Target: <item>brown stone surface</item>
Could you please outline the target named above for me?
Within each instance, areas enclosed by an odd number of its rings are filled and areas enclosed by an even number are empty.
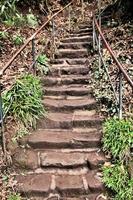
[[[53,65],[50,69],[49,75],[54,76],[69,75],[80,75],[78,74],[83,75],[85,75],[89,73],[89,68],[88,66],[72,65],[70,68],[67,64],[66,66]]]
[[[79,42],[85,42],[92,41],[92,37],[90,36],[83,36],[81,37],[76,37],[66,38],[62,40],[61,41],[61,42],[66,43],[73,43],[76,42],[74,43]]]
[[[59,49],[56,55],[55,56],[57,59],[60,58],[58,59],[63,58],[70,58],[71,59],[76,58],[80,58],[78,57],[83,58],[88,57],[88,53],[87,49],[75,49],[77,50],[73,49]]]
[[[99,192],[105,191],[104,190],[104,186],[102,182],[102,179],[98,177],[97,172],[98,171],[92,171],[92,172],[87,174],[86,177],[86,178],[88,182],[88,186],[91,192],[96,192],[94,193]]]
[[[46,152],[40,154],[40,162],[42,167],[47,167],[70,168],[75,168],[81,166],[85,166],[90,165],[88,166],[92,169],[94,169],[98,168],[98,165],[103,164],[105,161],[105,159],[103,155],[96,152],[86,153],[85,152],[77,153],[79,152],[75,153],[73,152],[69,153],[59,152],[61,151],[55,152],[48,152],[44,151]]]
[[[92,109],[96,108],[96,101],[93,99],[73,99],[61,100],[63,99],[56,100],[47,98],[46,97],[43,101],[44,106],[47,107],[48,110],[59,111],[71,111],[77,109]]]
[[[45,195],[44,196],[48,194],[49,191],[50,193],[51,179],[51,175],[45,174],[28,174],[30,175],[23,176],[21,175],[17,177],[16,178],[19,184],[18,189],[18,191],[24,194],[26,193],[30,195],[36,195],[34,194],[39,195],[37,194],[41,195]]]
[[[83,85],[77,84],[79,85],[74,84],[76,85],[70,85],[66,86],[68,85],[49,87],[45,87],[44,90],[45,95],[70,95],[74,96],[89,95],[90,97],[89,93],[90,89],[88,85]]]
[[[71,130],[60,130],[56,129],[58,130],[41,130],[37,132],[32,134],[27,138],[26,137],[26,141],[22,141],[22,145],[24,142],[28,142],[28,146],[29,145],[34,148],[48,149],[51,148],[51,149],[56,148],[56,149],[61,148],[65,148],[63,149],[70,148],[85,148],[96,147],[100,145],[100,142],[101,134],[95,129],[90,130],[90,129],[85,130],[85,131],[81,129],[73,131]]]
[[[78,75],[63,75],[59,77],[53,77],[49,76],[45,77],[42,79],[44,86],[57,86],[55,85],[59,86],[65,84],[63,85],[78,84],[85,84],[89,83],[89,79],[88,75],[83,75],[85,76],[81,75],[76,76]]]
[[[63,175],[62,175],[58,176],[56,178],[56,189],[59,193],[60,194],[62,195],[60,196],[75,196],[82,195],[86,193],[86,191],[84,187],[82,177],[80,176]]]
[[[71,49],[69,48],[73,49],[76,49],[89,48],[90,44],[90,42],[79,42],[77,43],[60,43],[59,45],[59,49]],[[89,33],[85,33],[80,35],[78,34],[73,34],[74,37],[77,37],[82,36],[80,37],[84,36],[87,36],[88,34]]]
[[[98,127],[102,124],[103,120],[103,119],[98,116],[95,111],[95,110],[90,111],[86,110],[87,111],[75,111],[74,113],[73,122],[73,126],[76,127],[83,127],[81,126],[86,127]]]
[[[63,113],[59,113],[55,112],[57,113],[48,113],[44,119],[38,121],[38,128],[49,129],[61,129],[59,128],[66,129],[71,129],[72,127],[72,119],[73,115],[71,113],[67,114]]]
[[[20,150],[16,150],[16,152],[13,156],[13,160],[15,165],[20,168],[27,169],[36,169],[38,166],[38,158],[37,153],[34,152],[34,151],[22,149],[18,149]]]

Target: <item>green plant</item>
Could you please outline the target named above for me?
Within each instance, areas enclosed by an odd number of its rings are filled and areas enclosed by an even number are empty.
[[[34,14],[30,13],[31,14],[27,14],[27,17],[26,15],[28,25],[32,28],[35,28],[38,24],[38,22],[36,16]]]
[[[27,135],[29,134],[29,132],[27,128],[25,127],[20,127],[18,131],[17,131],[15,135],[12,139],[13,142],[15,142]]]
[[[5,31],[0,31],[0,40],[3,40],[7,38],[8,37],[8,33]]]
[[[10,90],[4,92],[2,96],[3,96],[3,104],[4,114],[7,115],[7,114],[12,116],[17,120],[18,120],[22,123],[27,127],[36,125],[36,120],[43,115],[44,115],[44,109],[41,98],[42,98],[42,90],[39,78],[36,77],[30,74],[29,75],[25,74],[26,75],[22,75],[19,79],[17,79]]]
[[[108,188],[112,190],[113,194],[114,200],[133,200],[133,179],[130,179],[127,167],[126,167],[122,164],[121,163],[117,163],[117,164],[104,167],[103,168],[103,181]]]
[[[2,20],[6,20],[15,15],[16,15],[17,11],[16,7],[16,3],[20,0],[1,0],[0,3],[0,16]]]
[[[20,35],[14,35],[13,38],[13,43],[16,45],[22,45],[24,41],[24,38]]]
[[[120,120],[115,118],[113,118],[106,121],[103,126],[103,145],[103,149],[111,154],[112,154],[113,158],[118,158],[121,160],[128,158],[129,158],[130,154],[130,148],[133,147],[133,126],[131,121],[129,120],[124,119]]]
[[[10,194],[7,200],[22,200],[22,199],[20,195],[15,193],[16,194]]]
[[[48,62],[49,60],[45,54],[40,54],[37,59],[37,64],[38,62],[37,67],[38,71],[39,70],[41,74],[45,74],[46,75],[47,74],[49,70],[49,66]]]

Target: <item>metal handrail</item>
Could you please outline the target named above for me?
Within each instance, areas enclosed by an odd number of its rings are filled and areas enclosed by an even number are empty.
[[[32,41],[32,46],[34,49],[34,40],[35,38],[48,23],[55,17],[60,13],[70,6],[73,2],[73,0],[71,2],[64,7],[49,18],[36,32],[30,37],[29,37],[19,50],[14,54],[12,58],[8,61],[4,67],[0,72],[0,76],[2,76],[4,73],[10,66],[13,62],[20,54],[31,41]],[[33,62],[35,61],[33,57]],[[34,55],[33,56],[34,58]]]
[[[73,0],[71,2],[54,14],[36,31],[33,35],[26,40],[26,41],[21,47],[13,56],[5,65],[3,69],[0,71],[0,75],[1,79],[2,77],[6,71],[14,61],[21,53],[27,46],[31,41],[32,43],[32,53],[31,51],[32,57],[32,64],[29,68],[28,74],[33,68],[33,72],[36,73],[36,65],[35,67],[37,60],[36,62],[35,47],[35,38],[49,22],[52,21],[53,29],[52,27],[52,32],[53,40],[55,40],[55,34],[53,34],[55,30],[54,29],[54,18],[63,11],[67,8],[70,7],[73,2]],[[6,141],[4,133],[4,122],[5,116],[3,112],[2,103],[2,96],[1,94],[2,92],[0,87],[0,123],[1,129],[2,145],[2,149],[5,156],[5,157],[7,156],[6,151]],[[69,17],[71,17],[70,12],[69,13]],[[69,20],[69,24],[71,21],[69,18]],[[70,24],[69,25],[69,30],[70,28]]]
[[[96,19],[95,17],[94,20],[94,21],[98,31],[102,39],[107,50],[108,50],[114,61],[117,65],[119,69],[122,73],[126,80],[130,85],[133,89],[133,82],[129,76],[124,69],[121,63],[119,62],[111,48],[104,36],[100,27],[98,24],[97,20]]]
[[[99,56],[99,71],[101,67],[101,63],[102,63],[105,69],[105,73],[106,72],[109,79],[110,85],[111,83],[112,90],[114,94],[117,106],[119,105],[118,111],[119,113],[119,119],[122,119],[123,100],[123,92],[122,94],[123,88],[123,77],[131,87],[133,90],[133,82],[130,77],[126,72],[124,69],[124,68],[115,55],[109,44],[105,38],[105,37],[102,31],[101,26],[101,14],[102,12],[100,8],[99,9],[99,13],[96,19],[96,15],[94,13],[93,22],[93,48],[96,49],[95,46],[96,44],[98,48],[97,48]],[[102,54],[102,41],[104,46],[108,51],[109,53],[116,65],[119,71],[119,98],[117,98],[117,95],[112,82],[107,68]],[[97,37],[96,31],[97,29],[98,35]],[[98,0],[100,1],[102,0]]]

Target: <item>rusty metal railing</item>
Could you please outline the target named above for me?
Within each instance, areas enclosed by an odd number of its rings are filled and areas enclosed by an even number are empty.
[[[93,23],[93,46],[94,50],[98,51],[99,61],[99,71],[101,68],[101,66],[103,66],[107,75],[109,81],[114,95],[117,108],[118,112],[119,119],[122,119],[123,115],[123,97],[124,81],[126,81],[131,87],[133,90],[133,82],[127,73],[122,65],[119,61],[111,48],[109,44],[105,38],[101,28],[101,14],[99,9],[99,15],[96,19],[96,17],[94,14]],[[118,75],[119,81],[119,86],[118,91],[115,90],[115,86],[114,86],[109,73],[103,53],[103,46],[108,51],[113,60],[116,65],[116,69],[117,68],[119,72]]]
[[[68,14],[66,17],[66,23],[68,19],[68,23],[69,31],[71,30],[71,13],[72,9],[71,8],[73,1],[71,1],[71,2],[54,14],[35,32],[32,36],[28,38],[18,51],[14,54],[10,60],[8,61],[0,72],[0,76],[2,80],[3,76],[6,72],[11,66],[12,64],[18,57],[27,47],[30,43],[31,45],[31,49],[32,63],[29,67],[28,73],[30,71],[32,71],[35,75],[36,73],[36,64],[37,60],[36,45],[36,36],[41,33],[41,31],[45,28],[47,24],[51,23],[52,24],[51,37],[52,44],[53,48],[52,54],[54,59],[55,47],[55,38],[56,36],[55,31],[56,33],[55,26],[55,18],[61,13],[66,10]],[[3,151],[6,156],[6,141],[4,133],[4,123],[5,115],[3,114],[2,99],[2,90],[0,86],[0,121],[1,129],[2,147]],[[57,27],[58,29],[61,27]]]
[[[29,67],[28,72],[31,71],[35,74],[36,74],[36,65],[37,61],[36,46],[37,46],[36,41],[36,36],[40,34],[42,30],[46,27],[47,24],[51,23],[52,25],[51,35],[52,47],[52,57],[54,58],[55,51],[56,47],[55,48],[56,38],[56,30],[54,29],[58,29],[59,32],[60,27],[55,27],[55,25],[56,17],[60,15],[59,14],[66,10],[67,12],[67,16],[65,16],[65,20],[68,26],[68,30],[70,33],[71,29],[72,23],[71,24],[72,14],[74,10],[72,7],[74,1],[72,0],[72,1],[60,10],[51,16],[31,37],[29,37],[21,47],[12,57],[4,66],[2,70],[0,72],[0,76],[2,80],[3,76],[6,72],[11,66],[12,64],[26,48],[30,43],[31,45],[31,49],[32,63]],[[6,157],[6,141],[4,133],[4,120],[6,116],[6,115],[3,114],[2,101],[2,94],[1,83],[0,85],[0,120],[1,130],[2,144],[2,148],[5,155]],[[84,0],[82,0],[81,11],[81,15],[83,19],[84,17],[84,13],[83,6]]]

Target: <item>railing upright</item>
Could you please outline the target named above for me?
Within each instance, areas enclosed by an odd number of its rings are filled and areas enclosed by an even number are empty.
[[[121,71],[119,69],[119,118],[121,121],[122,117],[122,112],[123,104],[123,100],[122,102],[123,98],[122,99],[123,96],[123,91],[122,93],[123,89],[123,84],[122,80],[123,76]]]
[[[33,64],[32,66],[33,70],[33,73],[36,74],[36,50],[35,43],[35,39],[34,37],[31,41],[32,45],[32,60]]]
[[[101,0],[98,0],[98,4],[99,16],[99,26],[101,29]],[[99,32],[98,40],[99,44],[98,46],[99,52],[101,55],[102,53],[101,48],[102,50],[101,44],[102,46],[101,41],[101,37]],[[99,54],[99,71],[100,71],[102,63],[101,57]]]

